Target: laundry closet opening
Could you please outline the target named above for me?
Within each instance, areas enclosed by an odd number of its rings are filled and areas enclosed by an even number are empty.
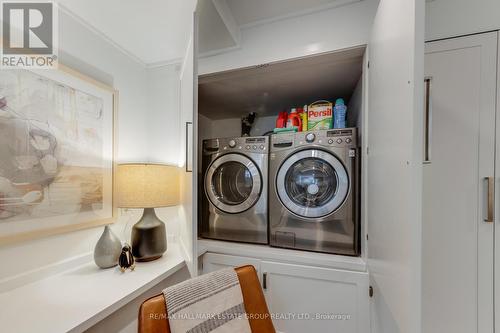
[[[364,157],[361,153],[365,148],[363,123],[364,105],[363,73],[366,46],[353,48],[233,70],[198,76],[198,184],[201,197],[198,208],[199,224],[199,237],[238,241],[282,247],[356,256],[364,254],[363,247],[364,222],[362,210],[364,193],[362,164]],[[307,150],[314,156],[299,159],[312,165],[301,165],[297,175],[293,174],[293,164],[289,169],[295,180],[309,176],[314,185],[283,180],[283,186],[278,185],[280,177],[278,169],[273,171],[273,162],[275,141],[294,134],[274,134],[279,113],[309,108],[316,101],[328,101],[334,105],[337,99],[343,99],[347,109],[345,128],[350,133],[338,138],[336,132],[313,132],[319,146],[329,143],[325,156],[315,156],[326,150]],[[276,224],[268,223],[267,206],[269,206],[269,219],[273,222],[273,205],[278,207],[282,203],[291,215],[286,218],[289,224],[295,224],[282,229],[273,229]],[[240,159],[229,165],[219,154],[228,154],[233,150],[237,153],[226,157]],[[305,233],[323,234],[327,241],[318,239]],[[259,147],[264,150],[271,149],[270,154],[259,155]],[[260,142],[249,142],[241,137],[247,135]],[[307,226],[299,236],[293,230]],[[287,193],[276,193],[288,184]],[[306,168],[313,169],[314,175],[307,175]],[[313,220],[317,222],[326,221],[311,228]],[[337,146],[338,151],[334,153],[335,142],[341,142]],[[283,202],[284,198],[292,199],[289,204]],[[330,162],[326,157],[337,154]],[[316,193],[300,194],[317,189]],[[279,197],[279,201],[273,202],[275,196]],[[274,220],[283,214],[278,212]],[[300,151],[300,145],[297,141],[296,145]],[[315,203],[309,202],[313,196]]]

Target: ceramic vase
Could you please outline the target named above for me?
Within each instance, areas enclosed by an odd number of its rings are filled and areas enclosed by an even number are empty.
[[[118,260],[120,256],[122,247],[120,239],[113,233],[109,226],[105,226],[104,231],[97,243],[94,250],[94,260],[97,266],[101,268],[110,268],[115,266],[118,264]]]

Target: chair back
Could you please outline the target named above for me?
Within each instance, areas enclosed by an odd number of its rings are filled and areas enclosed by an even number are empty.
[[[276,333],[269,312],[264,296],[255,268],[250,265],[235,268],[241,287],[245,309],[247,313],[250,326],[253,333]],[[171,333],[167,315],[166,304],[163,293],[148,299],[142,303],[139,312],[139,322],[138,333]]]

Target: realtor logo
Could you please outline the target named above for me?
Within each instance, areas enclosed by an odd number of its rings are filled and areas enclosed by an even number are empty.
[[[1,64],[1,68],[55,68],[57,65],[57,10],[56,5],[52,2],[25,2],[1,1],[2,15],[2,41]]]

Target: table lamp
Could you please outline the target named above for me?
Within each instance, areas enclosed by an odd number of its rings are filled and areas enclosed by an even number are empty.
[[[143,208],[144,212],[140,220],[133,226],[131,238],[132,252],[135,258],[139,261],[150,261],[160,258],[167,249],[167,245],[165,224],[156,216],[155,208],[179,205],[179,168],[172,166],[157,164],[144,164],[134,163],[132,164],[119,164],[117,170],[117,187],[118,207],[123,208]]]

